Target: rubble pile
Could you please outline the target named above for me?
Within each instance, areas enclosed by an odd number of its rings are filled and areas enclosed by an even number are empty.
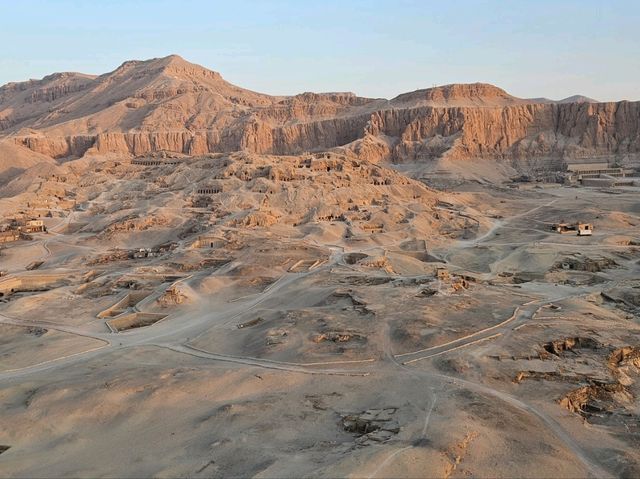
[[[384,442],[389,440],[400,431],[400,427],[397,421],[393,417],[398,409],[394,407],[380,409],[369,409],[358,414],[350,414],[342,417],[342,426],[346,432],[354,433],[357,436],[356,443],[363,446]]]

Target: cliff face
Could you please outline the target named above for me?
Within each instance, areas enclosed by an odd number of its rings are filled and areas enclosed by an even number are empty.
[[[26,136],[24,137],[18,137],[14,138],[14,143],[21,146],[24,146],[37,153],[43,154],[52,158],[80,157],[84,155],[89,148],[94,144],[95,138],[91,136],[48,137],[42,136]]]
[[[76,74],[55,74],[41,80],[7,85],[0,88],[0,137],[53,158],[78,157],[88,153],[138,155],[165,149],[192,155],[243,150],[258,153],[284,155],[345,146],[358,155],[377,160],[412,161],[446,156],[453,159],[490,158],[513,160],[540,157],[562,158],[592,156],[605,156],[636,159],[640,154],[640,102],[596,103],[584,100],[556,102],[518,99],[489,84],[452,85],[407,93],[390,100],[361,98],[351,93],[303,94],[290,97],[274,97],[245,90],[225,82],[219,74],[172,56],[143,62],[126,62],[113,72],[98,77]]]
[[[553,157],[566,158],[588,156],[601,156],[638,157],[640,150],[640,102],[606,103],[520,104],[502,107],[463,107],[443,108],[433,107],[375,112],[366,132],[374,136],[385,135],[395,138],[397,142],[393,152],[393,160],[400,161],[446,154],[452,158],[485,158],[518,159],[529,157]]]
[[[638,157],[640,150],[640,102],[589,104],[527,104],[496,108],[454,107],[450,108],[428,107],[383,110],[349,117],[324,119],[275,127],[255,118],[240,125],[233,125],[223,130],[114,132],[91,135],[50,136],[46,135],[13,137],[16,143],[53,158],[81,156],[88,152],[101,154],[114,153],[137,155],[163,150],[174,151],[192,155],[243,150],[257,153],[285,155],[352,144],[367,138],[384,138],[391,143],[391,149],[368,152],[367,156],[399,162],[433,158],[445,155],[455,159],[477,158],[522,159],[530,157],[547,157],[568,158],[589,156]]]

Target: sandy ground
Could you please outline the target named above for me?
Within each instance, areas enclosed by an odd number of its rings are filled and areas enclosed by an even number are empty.
[[[114,195],[125,193],[116,185],[69,216],[48,219],[51,232],[8,246],[0,259],[7,274],[1,281],[26,275],[23,267],[35,260],[45,261],[31,276],[64,273],[64,280],[6,293],[0,303],[0,445],[10,447],[0,454],[1,475],[12,477],[495,477],[634,477],[640,474],[638,388],[639,361],[633,359],[640,335],[637,297],[640,253],[640,206],[637,189],[619,189],[615,195],[601,190],[558,187],[526,190],[487,187],[473,183],[450,190],[437,205],[412,204],[414,197],[398,200],[399,209],[371,206],[371,223],[378,215],[385,229],[345,235],[346,226],[334,220],[311,220],[300,226],[279,223],[247,227],[215,226],[208,232],[186,232],[182,219],[202,212],[168,197],[166,207],[136,223],[130,212],[150,209],[132,193],[109,212]],[[595,223],[593,237],[554,234],[549,223],[582,219]],[[168,242],[176,245],[146,258],[114,257],[113,247],[136,249]],[[121,313],[132,315],[131,328],[114,334],[106,323]],[[368,428],[389,427],[377,431],[348,430],[353,417]],[[165,318],[148,326],[142,320],[151,312]],[[450,277],[436,279],[436,267],[446,267]],[[194,241],[205,233],[214,238],[194,246]],[[112,316],[98,315],[117,303]],[[367,419],[387,415],[383,422]],[[393,216],[398,228],[387,226]],[[628,346],[630,354],[615,353]]]

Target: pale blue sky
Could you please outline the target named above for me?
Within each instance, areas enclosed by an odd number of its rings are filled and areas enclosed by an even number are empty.
[[[292,94],[307,91],[351,91],[364,96],[391,98],[399,93],[438,84],[481,81],[495,84],[518,96],[560,98],[579,93],[601,100],[640,99],[640,0],[504,1],[425,1],[399,0],[394,2],[349,0],[339,1],[216,1],[30,0],[0,0],[0,83],[37,78],[56,71],[107,72],[129,59],[145,59],[177,53],[186,59],[220,72],[228,81],[263,93]]]

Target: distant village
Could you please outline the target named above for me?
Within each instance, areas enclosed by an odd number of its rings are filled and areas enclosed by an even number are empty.
[[[7,243],[22,240],[27,240],[31,239],[30,234],[42,232],[46,232],[47,230],[42,219],[25,217],[23,218],[18,217],[10,219],[8,223],[0,225],[0,243]]]

